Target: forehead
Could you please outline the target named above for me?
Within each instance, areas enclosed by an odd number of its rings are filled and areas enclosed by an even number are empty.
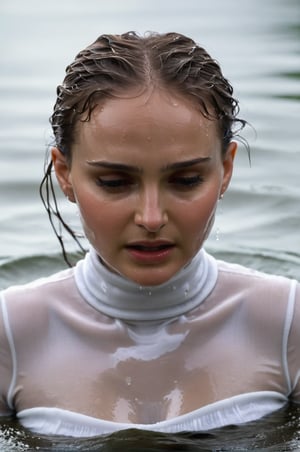
[[[195,101],[173,90],[169,90],[162,88],[149,88],[142,93],[134,91],[126,93],[117,97],[104,100],[94,110],[88,123],[90,126],[105,127],[113,124],[117,125],[126,121],[130,114],[130,119],[133,117],[149,120],[163,124],[167,118],[165,116],[166,111],[171,116],[173,120],[177,121],[179,124],[196,123],[198,127],[205,127],[215,122],[205,118],[198,108]]]
[[[109,146],[123,146],[136,143],[150,142],[157,147],[172,145],[182,146],[195,142],[195,146],[199,147],[200,142],[206,147],[214,146],[218,141],[217,122],[204,117],[197,107],[196,103],[190,99],[176,92],[160,88],[145,90],[142,94],[133,92],[126,93],[121,97],[107,99],[93,110],[89,121],[79,123],[78,140],[81,145],[101,140],[102,148]]]

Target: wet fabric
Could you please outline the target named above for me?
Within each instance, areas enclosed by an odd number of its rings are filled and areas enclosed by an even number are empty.
[[[217,261],[202,249],[192,262],[165,284],[155,287],[142,287],[106,269],[92,249],[75,267],[29,284],[4,290],[1,297],[0,340],[0,414],[5,415],[16,414],[24,426],[40,433],[76,436],[92,436],[129,428],[174,432],[186,430],[205,430],[254,420],[280,408],[289,400],[300,403],[300,285],[286,278],[268,275],[236,265]]]

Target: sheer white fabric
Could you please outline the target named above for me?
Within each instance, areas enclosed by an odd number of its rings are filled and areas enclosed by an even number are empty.
[[[300,403],[300,285],[283,277],[267,275],[235,265],[216,261],[202,250],[191,263],[166,284],[155,288],[142,288],[106,270],[93,250],[76,267],[27,285],[6,289],[1,296],[0,339],[0,415],[16,414],[25,426],[41,433],[77,436],[92,436],[127,428],[140,428],[159,431],[204,430],[256,419],[281,407],[290,399]]]

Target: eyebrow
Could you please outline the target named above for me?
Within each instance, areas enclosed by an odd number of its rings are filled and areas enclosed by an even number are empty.
[[[92,160],[92,161],[87,160],[86,163],[91,166],[106,168],[118,171],[138,172],[141,172],[141,169],[137,167],[125,164],[112,162],[106,161],[96,161]]]
[[[98,167],[106,168],[119,171],[138,173],[142,172],[141,168],[134,166],[121,163],[118,163],[100,160],[101,161],[97,161],[91,160],[92,161],[87,160],[86,163],[91,166]],[[205,163],[211,160],[211,157],[201,157],[203,158],[198,158],[190,160],[184,161],[175,162],[167,165],[162,168],[162,171],[166,171],[173,170],[182,169],[193,166],[199,164]]]
[[[163,170],[168,170],[181,169],[196,165],[198,164],[205,163],[211,160],[211,157],[201,157],[203,158],[199,158],[185,161],[181,161],[169,164],[164,167]]]

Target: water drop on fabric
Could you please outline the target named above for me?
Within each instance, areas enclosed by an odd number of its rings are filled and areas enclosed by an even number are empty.
[[[187,297],[189,293],[190,289],[190,288],[189,284],[186,284],[184,289],[184,293],[185,297]]]

